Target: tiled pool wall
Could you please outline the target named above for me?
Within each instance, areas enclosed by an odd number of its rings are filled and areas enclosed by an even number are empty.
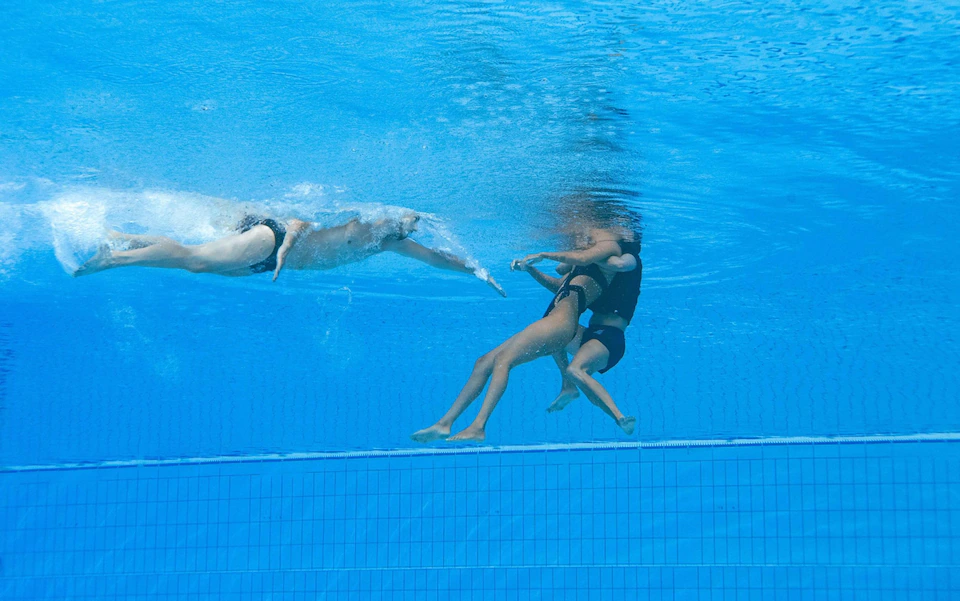
[[[820,443],[655,447],[483,449],[412,456],[374,454],[294,460],[10,471],[0,473],[0,599],[68,599],[960,599],[960,444],[953,442]]]

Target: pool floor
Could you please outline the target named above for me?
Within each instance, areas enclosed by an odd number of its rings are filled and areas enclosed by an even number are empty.
[[[680,441],[675,444],[559,445],[410,453],[379,452],[296,456],[206,459],[195,463],[128,462],[113,466],[21,468],[0,473],[0,599],[367,599],[956,599],[960,586],[960,445],[947,435],[916,440],[892,437],[801,441]]]

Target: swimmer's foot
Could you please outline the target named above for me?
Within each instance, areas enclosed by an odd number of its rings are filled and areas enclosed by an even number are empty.
[[[574,386],[569,388],[565,387],[563,388],[553,402],[548,406],[547,411],[549,413],[555,412],[563,410],[566,406],[580,395],[579,390]]]
[[[463,442],[483,442],[485,439],[485,429],[473,426],[470,426],[452,437],[447,438],[448,442],[460,441]]]
[[[415,432],[411,435],[411,439],[417,442],[423,443],[427,443],[448,438],[450,434],[450,428],[436,425]]]
[[[95,255],[74,271],[73,276],[76,277],[93,274],[112,267],[112,250],[108,244],[102,244]]]
[[[628,416],[624,416],[617,420],[618,426],[628,435],[632,435],[634,431],[636,423],[636,417]]]
[[[107,231],[108,244],[111,248],[121,250],[132,250],[148,246],[149,244],[138,241],[138,236],[124,233],[114,230]]]

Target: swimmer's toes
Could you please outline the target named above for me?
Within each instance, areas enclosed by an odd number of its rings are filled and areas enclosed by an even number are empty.
[[[485,431],[469,428],[468,428],[446,439],[449,442],[475,442],[477,443],[484,442],[485,438]]]
[[[630,416],[625,416],[616,421],[624,432],[628,435],[632,435],[634,431],[636,423],[636,417]]]
[[[110,261],[112,257],[112,252],[108,244],[102,244],[99,248],[96,254],[75,270],[72,275],[75,277],[92,274],[105,269],[109,266]]]
[[[449,436],[449,431],[436,426],[431,426],[431,427],[420,430],[412,434],[410,437],[414,441],[422,443],[427,443],[448,438]]]

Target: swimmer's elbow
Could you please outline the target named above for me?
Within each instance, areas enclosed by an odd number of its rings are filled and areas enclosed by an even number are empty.
[[[628,255],[622,255],[618,257],[610,257],[607,262],[610,268],[617,272],[628,272],[634,270],[637,264],[636,260],[632,255],[626,254]]]
[[[310,222],[303,221],[295,218],[287,219],[286,225],[287,235],[287,240],[291,243],[310,227]]]
[[[574,252],[563,258],[565,262],[575,266],[584,266],[605,261],[613,257],[619,257],[621,253],[619,245],[615,243],[604,242],[586,250]]]

